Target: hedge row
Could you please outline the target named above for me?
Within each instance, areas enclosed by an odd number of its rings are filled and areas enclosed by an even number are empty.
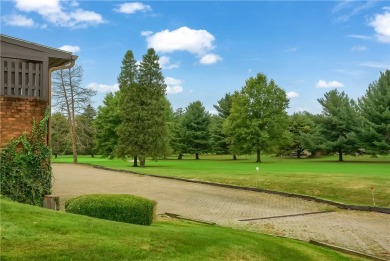
[[[65,208],[66,212],[115,221],[123,222],[142,225],[149,225],[153,222],[155,211],[156,202],[148,199],[136,196],[120,194],[116,195],[108,194],[94,194],[90,195],[85,195],[68,200],[65,204]]]

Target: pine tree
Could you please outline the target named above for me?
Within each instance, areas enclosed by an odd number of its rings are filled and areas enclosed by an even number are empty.
[[[133,83],[137,82],[138,74],[137,62],[134,57],[132,50],[128,50],[125,55],[125,56],[122,61],[121,71],[119,76],[117,80],[119,85],[119,89],[121,90],[124,88],[130,88]]]
[[[99,106],[98,109],[97,115],[94,121],[94,126],[96,131],[95,138],[95,147],[96,151],[104,157],[108,157],[111,159],[115,156],[115,152],[118,142],[118,138],[117,129],[121,122],[120,115],[119,105],[120,101],[120,95],[119,91],[114,93],[108,93],[105,97],[103,101],[104,106]]]
[[[366,152],[373,154],[388,154],[390,151],[390,70],[387,70],[383,73],[381,73],[379,80],[370,84],[365,95],[358,100],[359,111],[362,116],[363,125],[361,129],[358,133],[359,139],[361,141],[361,145],[366,149]]]
[[[121,71],[119,76],[118,77],[118,81],[120,92],[123,93],[131,92],[132,91],[128,89],[134,88],[137,83],[138,79],[138,67],[137,62],[134,57],[132,50],[128,50],[125,55],[122,61]],[[133,155],[133,167],[138,167],[138,160],[137,155]],[[126,101],[122,100],[121,99],[120,104],[121,105]],[[126,95],[121,95],[122,98],[126,97]],[[123,111],[120,113],[129,113],[124,111]]]
[[[121,115],[121,123],[118,129],[119,141],[117,149],[118,155],[123,158],[138,156],[141,168],[145,166],[146,157],[151,157],[156,158],[167,154],[169,146],[168,111],[170,106],[166,96],[166,87],[159,63],[158,62],[159,58],[152,47],[143,58],[138,69],[138,78],[123,90],[121,88],[122,95],[120,107]]]
[[[297,113],[292,114],[294,115],[289,116],[289,125],[288,129],[291,134],[292,142],[290,147],[296,154],[297,158],[301,158],[301,155],[304,151],[306,149],[304,145],[303,139],[303,135],[313,133],[314,129],[314,124],[313,117],[310,113],[306,112],[301,112]]]
[[[195,154],[195,159],[199,159],[199,154],[208,152],[210,148],[210,141],[209,143],[210,135],[210,115],[200,101],[195,102],[191,103],[186,107],[186,111],[181,121],[181,128],[183,128],[183,136],[181,141],[184,145],[186,152]]]
[[[226,93],[225,96],[218,101],[217,105],[212,106],[218,111],[218,115],[212,117],[211,132],[211,142],[213,151],[218,154],[229,154],[230,152],[229,145],[227,137],[223,132],[223,124],[226,119],[230,114],[230,110],[232,105],[232,96],[230,93]],[[233,159],[236,159],[236,155],[233,155]]]
[[[357,151],[358,147],[355,130],[357,129],[359,125],[355,102],[351,99],[343,92],[339,92],[335,89],[324,94],[324,98],[317,99],[324,109],[322,113],[323,117],[319,118],[320,120],[318,128],[319,133],[323,138],[320,147],[322,150],[330,152],[337,152],[339,156],[339,161],[343,161],[343,153],[353,153]]]
[[[171,139],[171,147],[174,153],[178,154],[178,159],[181,160],[184,152],[186,151],[186,146],[184,142],[185,141],[184,134],[184,129],[182,124],[181,123],[183,117],[185,112],[183,108],[178,108],[173,114],[171,133],[172,134]]]

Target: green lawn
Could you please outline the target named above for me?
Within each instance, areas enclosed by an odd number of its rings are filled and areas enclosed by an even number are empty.
[[[192,156],[188,156],[181,160],[172,159],[154,161],[147,159],[146,168],[132,168],[132,162],[116,159],[112,160],[98,157],[79,156],[79,162],[84,163],[103,166],[116,169],[122,169],[142,173],[202,180],[214,182],[254,187],[313,196],[350,204],[373,205],[371,187],[374,187],[375,206],[390,207],[390,156],[375,158],[364,156],[354,157],[345,155],[345,162],[337,162],[337,156],[312,159],[298,159],[263,156],[262,163],[255,163],[252,157],[240,157],[239,160],[233,161],[230,156],[201,156],[201,160],[194,160]],[[72,158],[68,156],[60,156],[52,162],[72,162]],[[261,169],[256,173],[257,165]]]
[[[188,222],[171,220],[159,221],[150,226],[142,226],[103,220],[60,212],[17,203],[0,198],[1,212],[0,224],[1,234],[1,260],[300,260],[361,260],[327,249],[299,241],[263,235],[255,233]]]

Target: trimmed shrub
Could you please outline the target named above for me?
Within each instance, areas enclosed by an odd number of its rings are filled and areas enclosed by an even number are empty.
[[[153,222],[155,211],[156,202],[148,199],[136,196],[124,194],[94,194],[81,196],[68,200],[65,204],[65,208],[66,212],[115,221],[143,225],[149,225]]]

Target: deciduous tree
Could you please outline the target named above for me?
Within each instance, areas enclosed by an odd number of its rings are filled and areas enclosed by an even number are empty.
[[[268,81],[264,74],[259,73],[256,77],[252,77],[247,80],[245,85],[239,93],[236,93],[233,97],[231,112],[224,124],[224,131],[228,137],[234,149],[239,153],[251,153],[255,152],[257,156],[256,162],[261,162],[260,151],[273,152],[283,143],[286,132],[288,118],[286,110],[288,107],[289,101],[284,90],[277,86],[273,80]]]
[[[69,130],[72,143],[73,162],[77,164],[77,143],[76,120],[76,115],[82,112],[87,105],[91,103],[91,99],[96,93],[96,91],[82,86],[83,68],[79,65],[74,66],[74,67],[67,69],[55,71],[52,76],[52,85],[53,107],[55,107],[66,116],[69,124]]]
[[[52,153],[55,157],[56,159],[58,154],[64,154],[69,151],[71,151],[71,140],[69,131],[69,127],[67,119],[61,112],[57,112],[51,115],[51,142],[50,146],[51,146]]]
[[[81,114],[76,116],[77,123],[76,130],[77,133],[80,150],[83,154],[87,154],[92,156],[93,158],[95,154],[94,143],[96,131],[93,122],[96,116],[96,111],[90,104],[83,110],[85,111]]]

